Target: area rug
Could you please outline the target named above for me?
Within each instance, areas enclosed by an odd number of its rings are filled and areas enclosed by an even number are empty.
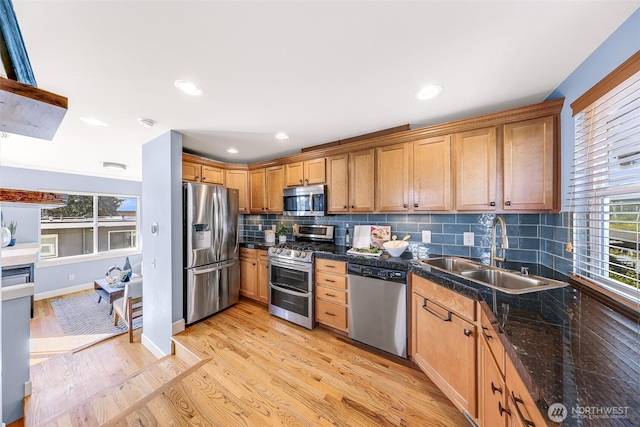
[[[98,303],[98,294],[85,294],[78,296],[52,300],[50,304],[65,336],[58,339],[60,345],[64,347],[71,347],[67,351],[76,352],[104,340],[128,331],[127,324],[120,318],[116,327],[113,323],[115,314],[109,314],[112,306],[103,299]],[[134,330],[142,327],[142,317],[134,319]],[[55,344],[56,340],[52,340],[50,344]],[[40,350],[47,350],[45,347]]]

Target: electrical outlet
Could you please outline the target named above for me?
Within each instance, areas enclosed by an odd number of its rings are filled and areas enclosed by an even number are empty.
[[[74,280],[75,277],[74,274],[69,274],[68,279],[70,281]]]
[[[258,224],[258,231],[262,231],[262,224]]]
[[[473,246],[474,244],[474,233],[472,232],[464,232],[463,235],[463,244],[466,246]]]
[[[431,231],[429,230],[423,230],[422,233],[422,242],[425,243],[431,243]]]

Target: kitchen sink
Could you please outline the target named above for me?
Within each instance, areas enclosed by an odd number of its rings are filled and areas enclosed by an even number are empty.
[[[424,266],[431,267],[494,289],[511,294],[520,294],[562,287],[568,285],[564,282],[532,275],[524,274],[496,267],[481,264],[467,259],[456,257],[439,257],[441,258],[422,259],[418,262]]]
[[[567,286],[566,283],[550,279],[529,275],[524,275],[519,273],[492,268],[488,268],[484,270],[468,271],[460,271],[460,275],[467,278],[504,292],[514,294],[519,294]]]
[[[440,258],[423,259],[419,261],[421,264],[450,272],[474,271],[487,269],[485,268],[489,267],[478,263],[461,258],[453,257],[444,257]]]

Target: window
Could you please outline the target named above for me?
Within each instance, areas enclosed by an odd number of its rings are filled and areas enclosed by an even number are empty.
[[[640,302],[640,60],[636,60],[634,71],[598,97],[575,114],[575,143],[572,188],[574,255],[574,274],[636,304]]]
[[[119,250],[137,249],[138,224],[137,219],[138,198],[127,196],[112,196],[81,194],[70,194],[67,206],[53,209],[41,209],[41,258],[58,258],[87,255]]]

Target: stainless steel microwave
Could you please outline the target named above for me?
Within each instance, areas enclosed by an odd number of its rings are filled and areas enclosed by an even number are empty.
[[[326,213],[326,185],[315,185],[313,186],[307,186],[287,188],[283,189],[283,215],[292,216],[324,216]]]

